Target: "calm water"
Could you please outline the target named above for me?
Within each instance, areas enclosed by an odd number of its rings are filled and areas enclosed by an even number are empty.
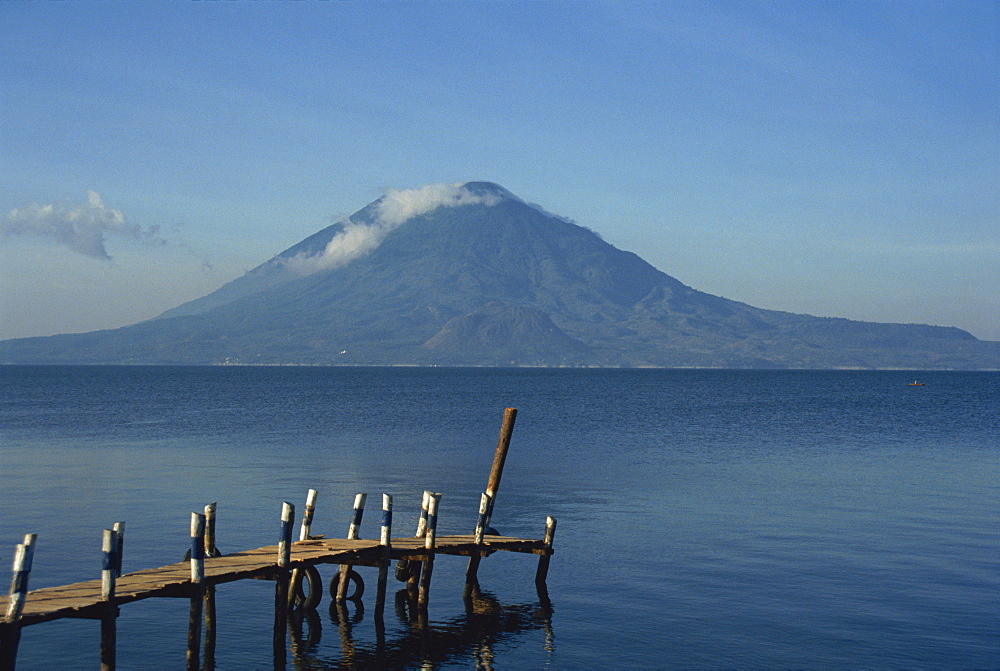
[[[910,387],[910,372],[805,372],[433,369],[0,367],[0,568],[5,571],[24,532],[38,532],[32,588],[98,577],[101,528],[126,520],[125,572],[178,561],[186,549],[190,512],[219,501],[219,548],[233,551],[275,543],[282,500],[301,505],[310,486],[321,492],[313,533],[345,535],[354,492],[395,495],[397,534],[412,532],[423,489],[443,492],[439,533],[472,531],[505,406],[520,409],[493,522],[503,534],[541,537],[546,514],[559,519],[546,601],[534,591],[534,557],[499,553],[485,560],[479,574],[484,596],[469,608],[460,599],[464,561],[446,556],[436,562],[427,627],[416,626],[403,604],[386,612],[384,633],[372,623],[375,569],[359,568],[369,587],[361,608],[350,604],[346,618],[323,601],[315,616],[292,627],[287,656],[291,668],[396,667],[470,668],[776,667],[981,668],[1000,664],[1000,373],[921,372],[922,387]],[[219,587],[216,669],[271,668],[273,582],[245,581]],[[189,608],[185,599],[156,599],[125,605],[118,626],[119,668],[183,668]],[[100,663],[97,621],[65,620],[25,628],[18,668],[95,668]],[[361,535],[376,538],[378,515],[370,510]]]

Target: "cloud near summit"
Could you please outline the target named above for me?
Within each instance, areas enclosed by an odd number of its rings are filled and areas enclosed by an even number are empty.
[[[105,246],[106,234],[128,239],[150,241],[162,244],[157,227],[144,228],[138,225],[128,223],[122,211],[104,206],[100,194],[91,190],[87,194],[87,202],[76,206],[54,205],[33,205],[12,210],[0,223],[0,238],[19,236],[32,236],[51,240],[83,255],[104,260],[112,259]]]
[[[373,205],[373,215],[370,222],[358,221],[348,218],[341,221],[343,229],[332,238],[321,253],[310,255],[301,254],[284,261],[288,269],[304,275],[341,266],[374,250],[390,232],[414,217],[422,215],[440,207],[451,207],[479,204],[493,206],[503,199],[495,193],[476,194],[467,189],[463,183],[434,184],[406,190],[390,189]]]

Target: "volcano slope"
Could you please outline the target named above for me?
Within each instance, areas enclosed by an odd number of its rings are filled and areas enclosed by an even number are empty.
[[[80,334],[10,340],[0,343],[0,363],[169,364],[234,364],[661,367],[1000,369],[1000,343],[982,341],[955,327],[871,323],[766,310],[694,290],[631,253],[614,248],[592,231],[526,203],[494,183],[471,183],[389,193],[345,220],[325,228],[212,293],[173,309],[152,320],[119,329]]]

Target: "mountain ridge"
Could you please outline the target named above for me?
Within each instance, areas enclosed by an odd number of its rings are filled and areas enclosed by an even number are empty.
[[[212,293],[168,311],[150,321],[110,331],[0,342],[0,363],[224,363],[358,365],[469,365],[843,368],[955,368],[1000,369],[1000,343],[988,343],[954,327],[861,322],[767,310],[698,291],[650,265],[634,253],[614,248],[592,231],[526,202],[499,186],[485,181],[390,192],[344,220],[331,224]]]

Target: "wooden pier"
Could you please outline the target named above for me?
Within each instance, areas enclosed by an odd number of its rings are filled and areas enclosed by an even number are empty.
[[[297,542],[292,540],[295,505],[283,503],[278,544],[222,555],[215,548],[215,503],[205,507],[204,513],[191,513],[191,549],[183,562],[121,574],[124,522],[104,531],[102,573],[99,579],[29,591],[27,587],[36,535],[27,535],[15,554],[10,594],[0,598],[0,669],[14,669],[22,627],[63,618],[91,618],[101,620],[101,668],[115,668],[116,619],[120,605],[155,597],[191,598],[188,645],[188,668],[198,668],[202,620],[214,642],[214,586],[247,578],[276,581],[274,639],[276,667],[283,664],[288,613],[316,608],[324,590],[316,567],[326,563],[340,566],[330,585],[330,594],[337,603],[360,597],[365,585],[352,566],[379,567],[374,616],[380,620],[384,609],[388,571],[395,562],[397,579],[405,582],[417,608],[426,610],[435,557],[441,555],[469,557],[464,596],[478,592],[477,569],[482,558],[499,551],[538,555],[535,583],[543,594],[555,529],[555,519],[547,517],[544,538],[532,539],[495,535],[489,525],[517,410],[507,408],[486,490],[482,496],[476,530],[468,535],[436,536],[438,494],[425,491],[415,535],[392,538],[393,499],[388,493],[382,496],[381,536],[376,540],[357,539],[366,496],[358,495],[346,539],[330,539],[310,535],[318,492],[309,490]]]

